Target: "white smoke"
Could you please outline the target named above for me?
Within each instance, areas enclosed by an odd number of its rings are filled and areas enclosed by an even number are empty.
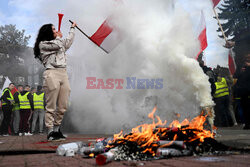
[[[65,14],[63,19],[67,21],[69,19],[75,20],[80,28],[90,35],[94,33],[101,24],[108,16],[112,15],[114,19],[110,22],[118,27],[124,38],[120,43],[111,53],[107,54],[97,47],[76,29],[76,37],[68,56],[69,72],[71,84],[71,106],[72,110],[69,114],[73,122],[80,132],[106,132],[108,133],[132,127],[143,122],[147,122],[147,115],[153,108],[156,103],[158,107],[157,115],[160,115],[163,120],[171,121],[174,117],[175,113],[181,113],[182,119],[186,117],[192,118],[198,114],[199,106],[204,106],[213,105],[208,78],[203,72],[194,58],[199,49],[199,44],[195,37],[189,15],[179,7],[173,8],[172,0],[124,0],[121,4],[119,1],[95,0],[91,1],[61,1],[58,9],[64,8],[61,12]],[[126,81],[123,85],[124,89],[118,90],[114,89],[108,90],[99,89],[95,90],[86,89],[86,77],[94,77],[105,80],[109,78],[126,80],[126,77],[135,77],[138,79],[152,79],[163,78],[163,89],[126,89]],[[52,8],[48,6],[41,12],[54,18],[55,13],[51,12]],[[62,28],[63,32],[68,31],[69,23],[63,22]],[[52,20],[57,23],[56,19]]]

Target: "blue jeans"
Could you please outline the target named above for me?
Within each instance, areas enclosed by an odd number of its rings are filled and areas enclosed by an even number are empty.
[[[32,127],[31,132],[34,133],[36,125],[37,120],[39,117],[39,132],[42,133],[43,131],[44,124],[45,110],[43,109],[35,109],[33,114]]]

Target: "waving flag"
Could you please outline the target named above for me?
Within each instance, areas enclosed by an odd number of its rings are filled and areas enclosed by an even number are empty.
[[[232,76],[233,74],[234,76],[234,74],[236,70],[236,65],[234,59],[234,55],[232,51],[232,49],[229,50],[228,59],[228,64],[229,70]]]
[[[198,29],[198,33],[199,33],[198,39],[200,43],[200,49],[201,49],[196,58],[197,59],[200,53],[205,50],[208,45],[207,42],[206,29],[206,25],[204,16],[203,11],[201,11],[201,15],[200,22]]]
[[[1,93],[0,96],[2,95],[2,91],[6,88],[10,86],[9,85],[11,82],[9,78],[7,77],[6,76],[5,81],[3,85],[2,89],[0,93]]]
[[[95,43],[97,45],[102,48],[108,53],[112,51],[119,43],[120,39],[118,31],[114,28],[110,26],[107,20],[107,18],[98,29],[89,39]]]
[[[212,0],[213,6],[214,9],[220,1],[221,0]]]

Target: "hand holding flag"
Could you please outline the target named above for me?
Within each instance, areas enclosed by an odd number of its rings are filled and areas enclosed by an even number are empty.
[[[88,35],[84,32],[76,25],[75,26],[82,34],[83,32],[83,36],[84,35],[89,39],[92,41]],[[108,53],[106,50],[99,46],[101,49],[107,53]],[[69,21],[71,24],[72,22],[72,25],[75,23],[70,20]]]
[[[225,46],[223,46],[229,49],[232,48],[235,44],[235,42],[233,41],[228,41],[227,39]]]

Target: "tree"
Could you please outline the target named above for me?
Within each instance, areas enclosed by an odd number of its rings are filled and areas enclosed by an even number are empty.
[[[9,54],[11,51],[12,53],[21,50],[19,49],[24,49],[27,47],[28,43],[29,40],[31,36],[24,36],[25,30],[20,31],[16,29],[16,26],[11,24],[10,25],[0,26],[0,52]]]
[[[239,39],[240,38],[240,34],[242,31],[247,32],[249,32],[250,30],[250,0],[224,0],[224,4],[221,5],[222,7],[217,8],[222,12],[218,13],[218,18],[223,21],[225,21],[225,22],[221,24],[227,38],[232,38],[234,41]],[[219,27],[217,31],[219,32],[221,31]],[[221,38],[224,38],[222,37],[224,36],[220,35]]]
[[[0,75],[7,76],[9,76],[13,80],[16,75],[20,75],[25,73],[25,71],[23,67],[24,65],[24,54],[23,54],[27,48],[28,42],[30,38],[30,36],[25,36],[25,30],[18,30],[15,25],[9,24],[11,25],[0,26]]]
[[[233,49],[235,53],[235,60],[237,68],[235,74],[233,75],[238,76],[244,66],[245,65],[247,52],[249,51],[250,29],[250,0],[224,0],[224,2],[219,9],[221,11],[218,15],[219,19],[223,21],[222,26],[223,29],[227,38],[232,40],[236,43]],[[218,28],[217,32],[221,32],[220,28]],[[219,34],[219,37],[223,38],[223,36]]]

